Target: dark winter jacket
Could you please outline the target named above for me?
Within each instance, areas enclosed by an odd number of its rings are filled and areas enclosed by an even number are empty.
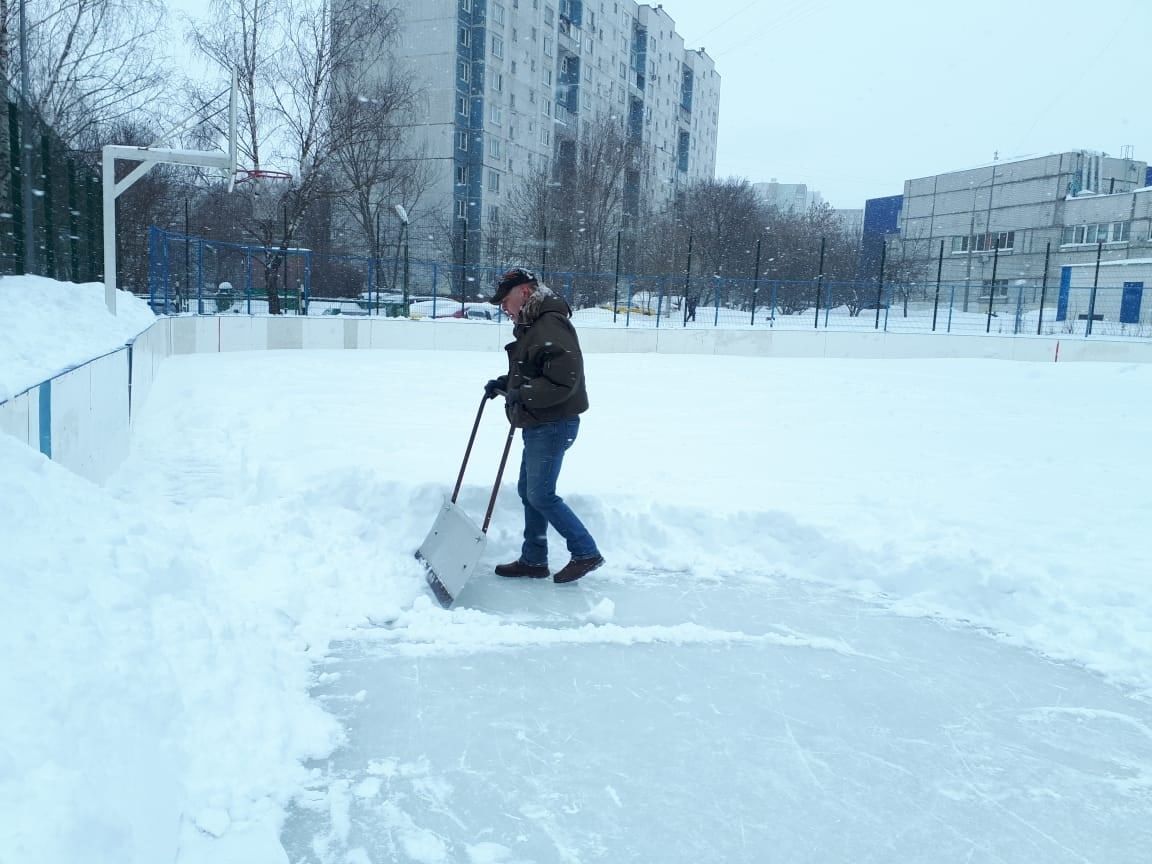
[[[521,311],[513,332],[515,340],[505,346],[509,363],[507,382],[508,397],[506,410],[510,421],[516,427],[534,426],[581,414],[589,408],[585,384],[582,355],[576,331],[571,322],[571,310],[567,303],[541,285],[527,301]]]

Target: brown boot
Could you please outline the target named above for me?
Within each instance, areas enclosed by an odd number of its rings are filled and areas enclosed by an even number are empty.
[[[590,558],[573,559],[563,568],[553,576],[553,581],[558,584],[575,581],[604,564],[604,558],[598,555]]]
[[[546,578],[551,574],[547,565],[532,565],[518,560],[505,564],[496,565],[494,572],[498,575],[504,577],[515,577]]]

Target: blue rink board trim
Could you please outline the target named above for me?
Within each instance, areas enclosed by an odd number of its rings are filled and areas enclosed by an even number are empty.
[[[39,385],[39,442],[40,452],[48,458],[52,459],[51,420],[51,397],[52,383],[50,379]]]

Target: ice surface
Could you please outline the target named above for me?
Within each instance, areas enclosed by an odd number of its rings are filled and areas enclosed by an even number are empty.
[[[1080,668],[1054,663],[965,627],[923,618],[907,618],[836,591],[777,578],[734,578],[710,584],[672,572],[613,571],[572,588],[478,576],[460,599],[477,612],[446,613],[423,604],[393,625],[340,644],[321,668],[338,674],[313,690],[350,730],[347,745],[316,765],[309,802],[292,812],[282,837],[292,862],[338,862],[351,850],[365,850],[372,861],[469,862],[480,844],[495,844],[499,861],[728,862],[973,862],[1138,864],[1152,847],[1152,710]],[[611,626],[588,623],[609,596],[616,609]]]

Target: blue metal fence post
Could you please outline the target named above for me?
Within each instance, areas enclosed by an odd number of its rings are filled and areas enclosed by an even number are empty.
[[[161,258],[161,289],[164,295],[165,302],[169,301],[167,296],[171,294],[172,273],[171,254],[171,243],[168,237],[162,237],[160,252]]]
[[[893,294],[893,284],[890,283],[886,286],[887,292],[884,303],[884,326],[883,331],[888,332],[888,323]]]
[[[1018,285],[1018,296],[1015,319],[1014,326],[1013,335],[1017,335],[1020,333],[1022,324],[1022,310],[1024,286],[1022,285]]]
[[[432,285],[433,307],[433,317],[435,314],[435,309],[436,299],[438,292],[438,286],[439,264],[434,263],[433,266]]]
[[[719,321],[720,297],[723,281],[719,274],[714,275],[715,280],[714,293],[715,308],[714,321],[714,328],[718,327]]]
[[[775,311],[776,307],[777,297],[778,282],[774,281],[772,284],[772,292],[769,317],[770,324],[770,328],[774,328]]]
[[[657,314],[656,329],[659,329],[662,317],[663,301],[665,293],[665,276],[660,276],[658,282]]]
[[[252,293],[253,285],[252,262],[252,250],[250,246],[246,248],[246,306],[248,315],[252,315]]]
[[[947,333],[951,333],[951,325],[954,305],[956,285],[952,283],[951,287],[948,308],[948,316],[946,328]]]

